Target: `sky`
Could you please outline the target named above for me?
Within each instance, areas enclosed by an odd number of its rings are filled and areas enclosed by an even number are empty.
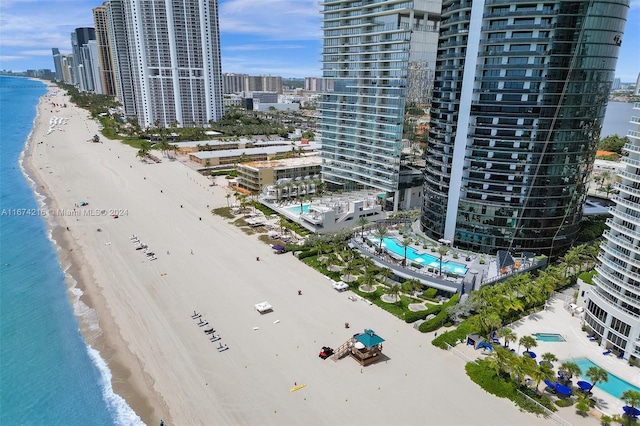
[[[286,78],[321,77],[321,18],[319,0],[219,0],[219,13],[222,67],[222,72],[281,76]],[[94,27],[92,9],[102,4],[102,0],[0,0],[0,70],[23,71],[27,69],[54,69],[51,48],[56,46],[63,55],[71,53],[70,33],[77,27]],[[632,0],[615,75],[623,82],[635,82],[640,71],[640,0]]]

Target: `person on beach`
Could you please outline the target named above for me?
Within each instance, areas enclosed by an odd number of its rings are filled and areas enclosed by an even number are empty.
[[[194,254],[192,249],[190,252],[191,256],[192,255]]]
[[[260,261],[260,258],[258,257],[256,257],[256,261]]]

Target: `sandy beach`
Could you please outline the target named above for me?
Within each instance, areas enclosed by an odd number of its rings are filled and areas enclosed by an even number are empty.
[[[228,204],[224,186],[209,187],[210,182],[178,161],[163,160],[160,164],[144,164],[136,156],[136,150],[117,141],[89,142],[99,128],[86,112],[72,105],[60,89],[51,88],[48,97],[42,99],[26,163],[57,224],[54,231],[62,264],[71,263],[68,282],[84,291],[83,302],[97,311],[100,331],[84,325],[83,334],[108,363],[113,375],[113,387],[147,424],[188,425],[344,424],[519,425],[553,424],[549,421],[520,411],[509,401],[491,396],[469,380],[460,359],[431,345],[432,335],[425,335],[380,309],[361,301],[349,301],[350,292],[339,293],[332,289],[330,281],[289,254],[277,255],[267,246],[208,210]],[[385,339],[383,360],[364,368],[348,357],[336,362],[317,357],[321,346],[337,347],[355,333],[370,328]],[[219,342],[211,343],[191,315],[197,309],[222,338]],[[134,234],[156,254],[158,260],[150,260],[130,239]],[[274,310],[261,316],[253,305],[267,300]],[[215,349],[220,342],[231,348],[221,353]],[[67,104],[67,108],[51,108],[51,102]],[[293,393],[289,390],[300,383],[307,386]],[[50,133],[51,116],[59,123]]]

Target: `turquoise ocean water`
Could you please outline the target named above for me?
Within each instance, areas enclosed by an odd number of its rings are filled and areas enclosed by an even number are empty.
[[[22,151],[35,119],[38,99],[47,92],[43,83],[21,78],[0,76],[0,425],[143,425],[142,421],[120,396],[113,393],[110,382],[111,374],[100,354],[86,344],[80,332],[76,315],[90,314],[89,309],[78,301],[79,290],[75,289],[74,298],[70,299],[56,251],[45,217],[26,214],[19,215],[20,209],[41,209],[42,197],[33,191],[31,183],[22,172]]]

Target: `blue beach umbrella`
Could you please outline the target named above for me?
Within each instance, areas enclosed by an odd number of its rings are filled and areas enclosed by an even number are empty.
[[[637,408],[630,406],[626,405],[628,406],[623,406],[623,410],[627,416],[638,417],[636,416],[640,415],[640,410]]]
[[[578,381],[577,384],[580,389],[584,391],[588,391],[592,389],[593,385],[591,383],[584,381]]]
[[[555,383],[552,382],[548,379],[544,379],[544,383],[549,387],[553,389],[555,389]]]
[[[556,383],[555,387],[557,392],[562,395],[567,395],[567,396],[572,394],[571,388],[568,387],[560,384],[558,383]]]

